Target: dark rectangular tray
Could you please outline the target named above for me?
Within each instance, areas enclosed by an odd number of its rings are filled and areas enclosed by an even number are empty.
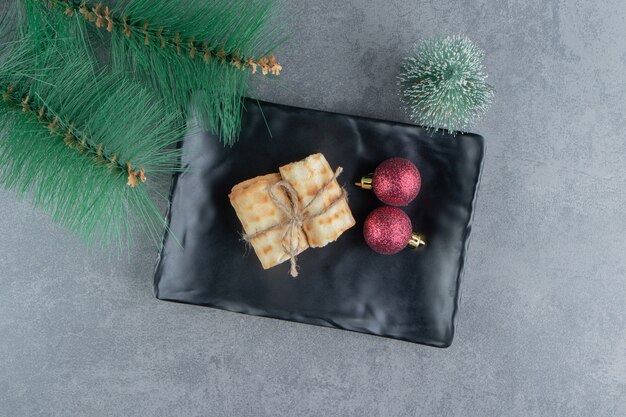
[[[155,268],[154,281],[155,294],[159,299],[200,305],[238,312],[342,329],[441,347],[450,346],[454,333],[454,321],[459,302],[459,289],[471,226],[472,213],[480,177],[484,148],[482,136],[470,134],[452,136],[447,133],[433,134],[416,126],[247,100],[240,141],[233,148],[224,148],[215,137],[206,133],[189,134],[182,143],[184,171],[173,179],[168,216],[169,228]],[[264,271],[254,253],[240,239],[242,227],[229,201],[228,195],[233,185],[256,176],[279,171],[278,167],[318,152],[324,153],[333,169],[340,165],[345,169],[340,179],[350,194],[350,203],[357,225],[342,235],[338,241],[320,249],[309,249],[299,256],[300,277],[290,277],[288,262]],[[362,222],[373,209],[382,205],[372,193],[352,186],[354,180],[373,170],[382,160],[400,155],[413,161],[422,174],[422,189],[414,202],[404,209],[413,221],[414,230],[426,236],[428,244],[421,252],[405,250],[394,256],[378,255],[365,245],[362,235]]]

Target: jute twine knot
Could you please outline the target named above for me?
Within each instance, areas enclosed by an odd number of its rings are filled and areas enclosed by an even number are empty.
[[[300,207],[298,196],[296,191],[291,184],[286,181],[282,180],[272,185],[269,190],[269,196],[273,203],[288,216],[288,220],[252,234],[243,234],[243,240],[249,243],[259,236],[269,231],[287,226],[287,229],[282,239],[281,244],[283,251],[289,255],[291,267],[290,272],[292,277],[298,277],[297,257],[298,249],[300,245],[300,232],[305,222],[320,216],[326,213],[339,202],[347,198],[347,193],[342,187],[341,194],[326,207],[322,210],[313,214],[304,214],[307,210],[331,185],[343,171],[343,167],[338,167],[333,176],[315,195],[304,207]],[[276,192],[281,187],[286,193],[288,197],[289,203],[285,204],[277,197]]]

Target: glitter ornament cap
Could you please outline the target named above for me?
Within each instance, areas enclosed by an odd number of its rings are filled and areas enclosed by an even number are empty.
[[[365,221],[363,230],[366,243],[377,253],[385,255],[392,255],[397,253],[408,247],[416,249],[425,245],[426,243],[423,237],[413,232],[411,220],[403,211],[395,207],[388,206],[384,206],[376,209],[369,214]]]
[[[421,175],[415,165],[410,161],[404,158],[395,157],[388,159],[380,164],[376,169],[374,173],[362,177],[360,182],[354,184],[362,189],[372,189],[377,197],[383,202],[389,205],[396,206],[405,206],[415,199],[419,192],[421,187]]]
[[[411,249],[416,250],[426,246],[426,242],[423,236],[414,232],[413,232],[407,246]]]

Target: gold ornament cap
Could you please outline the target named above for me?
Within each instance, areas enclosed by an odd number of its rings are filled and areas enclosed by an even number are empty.
[[[425,246],[426,246],[426,242],[422,236],[416,233],[412,233],[411,238],[407,245],[410,249],[416,250]]]
[[[355,186],[368,190],[372,189],[373,175],[374,174],[369,174],[362,177],[361,178],[360,182],[355,182]]]

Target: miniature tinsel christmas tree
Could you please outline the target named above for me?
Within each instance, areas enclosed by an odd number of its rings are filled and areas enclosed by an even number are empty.
[[[418,124],[434,129],[445,128],[451,131],[463,131],[477,121],[488,109],[493,99],[495,89],[485,82],[487,76],[484,72],[482,62],[485,52],[465,36],[451,36],[447,37],[434,37],[417,45],[414,52],[403,61],[399,82],[402,89],[402,98],[411,119]]]
[[[158,244],[165,221],[152,198],[151,186],[160,177],[169,177],[179,167],[179,152],[173,145],[182,135],[174,116],[167,113],[165,107],[149,92],[134,82],[96,70],[92,57],[73,39],[50,38],[32,35],[36,29],[24,30],[19,26],[13,39],[0,48],[0,172],[0,184],[22,196],[31,196],[35,204],[50,213],[53,219],[80,235],[89,245],[129,245],[132,230],[139,226]]]
[[[95,29],[102,35],[109,35],[112,67],[115,73],[131,76],[144,82],[159,93],[172,112],[177,111],[185,119],[190,103],[199,119],[200,126],[220,135],[224,143],[231,145],[236,141],[239,132],[243,102],[250,74],[279,75],[282,68],[270,52],[281,41],[280,28],[273,24],[275,7],[272,0],[134,0],[115,2],[110,1],[64,0],[24,0],[33,6],[45,9],[57,33],[87,33],[87,29]]]

